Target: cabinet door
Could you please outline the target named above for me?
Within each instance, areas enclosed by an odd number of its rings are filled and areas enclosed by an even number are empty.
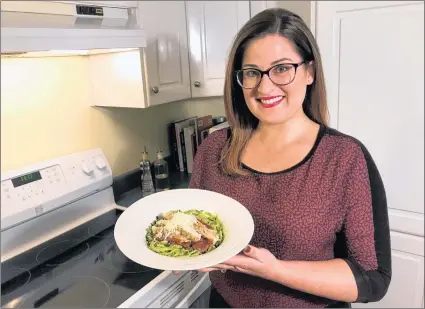
[[[278,2],[280,1],[269,1],[264,0],[260,1],[250,1],[250,16],[252,17],[264,10],[271,8],[279,7]]]
[[[250,18],[249,1],[187,1],[187,17],[189,37],[190,53],[190,66],[192,97],[222,96],[223,94],[225,71],[228,55],[233,41],[238,31]]]
[[[144,56],[143,49],[134,49],[102,54],[95,54],[87,57],[88,71],[90,82],[91,105],[95,106],[135,108],[147,108],[147,104],[145,80]]]
[[[147,98],[149,106],[156,105],[189,98],[191,95],[189,73],[188,46],[186,23],[185,1],[140,1],[138,8],[138,18],[142,28],[146,31],[147,37],[147,46],[145,50],[147,77],[147,85],[148,91]]]
[[[417,214],[423,217],[424,211],[424,7],[423,1],[371,1],[349,2],[318,1],[317,24],[316,33],[323,60],[332,126],[361,140],[371,153],[381,173],[387,194],[389,208]],[[405,232],[410,232],[408,225]]]
[[[356,303],[351,306],[354,308],[421,308],[424,294],[424,239],[425,238],[396,232],[391,232],[392,262],[392,279],[387,293],[381,301],[372,303],[362,304]]]
[[[315,9],[316,1],[301,1],[297,0],[293,1],[275,1],[263,0],[261,1],[250,1],[250,11],[251,17],[266,9],[273,8],[281,8],[286,9],[300,16],[314,34],[314,23]]]
[[[391,283],[387,293],[381,301],[372,303],[362,304],[355,303],[351,306],[354,308],[421,308],[423,299],[424,279],[424,257],[411,254],[399,251],[392,250],[392,263],[393,271]]]

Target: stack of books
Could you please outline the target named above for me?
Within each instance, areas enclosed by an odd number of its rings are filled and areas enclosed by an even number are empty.
[[[199,146],[208,135],[208,131],[213,125],[212,115],[208,115],[203,117],[192,117],[172,122],[169,126],[169,136],[170,148],[177,170],[182,172],[186,171],[191,174],[193,170],[193,160]]]

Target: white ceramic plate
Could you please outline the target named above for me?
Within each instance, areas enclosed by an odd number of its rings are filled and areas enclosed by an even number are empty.
[[[195,270],[218,264],[241,252],[249,244],[254,231],[254,223],[250,213],[242,204],[224,195],[210,191],[194,189],[178,189],[157,193],[144,198],[133,204],[121,214],[115,226],[114,234],[116,242],[120,250],[130,259],[137,263],[151,268],[163,270]],[[147,229],[159,214],[174,210],[189,210],[191,209],[204,210],[218,215],[224,226],[224,239],[220,246],[208,253],[193,257],[167,257],[154,252],[148,248],[145,237]]]

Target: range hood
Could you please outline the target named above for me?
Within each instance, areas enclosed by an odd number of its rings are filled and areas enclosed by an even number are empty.
[[[131,49],[146,47],[145,33],[137,22],[136,8],[124,8],[108,6],[104,0],[102,5],[97,5],[74,1],[1,1],[1,55],[27,56],[34,55],[40,56],[45,55],[72,55],[81,54],[86,55],[91,53]]]

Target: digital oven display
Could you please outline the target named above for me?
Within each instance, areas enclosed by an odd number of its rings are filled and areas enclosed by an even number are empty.
[[[32,182],[37,181],[42,179],[41,175],[39,171],[24,175],[11,179],[12,181],[12,183],[15,188]]]

